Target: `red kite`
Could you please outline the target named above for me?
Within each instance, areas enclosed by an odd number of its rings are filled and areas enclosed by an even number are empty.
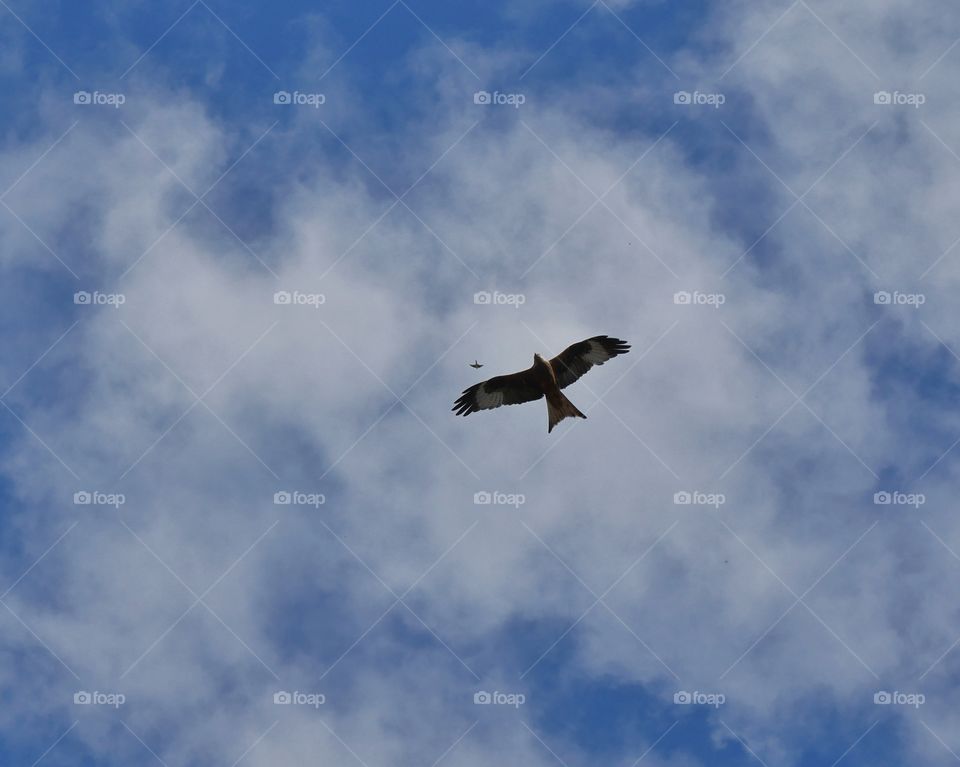
[[[467,388],[456,401],[452,409],[456,414],[465,416],[477,411],[534,401],[546,397],[548,415],[548,433],[563,419],[569,417],[587,418],[559,391],[577,380],[595,365],[601,365],[609,359],[629,351],[630,346],[622,340],[605,336],[597,336],[572,345],[556,357],[548,361],[535,353],[533,365],[529,369],[512,374],[495,377]]]

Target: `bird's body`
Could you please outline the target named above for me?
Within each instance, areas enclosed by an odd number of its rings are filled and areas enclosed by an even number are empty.
[[[547,402],[548,416],[548,434],[551,430],[561,420],[567,417],[578,417],[586,419],[585,415],[576,408],[570,400],[563,395],[557,381],[557,376],[551,364],[539,355],[535,353],[532,371],[538,385],[543,392]]]
[[[473,364],[471,362],[469,366],[473,368],[478,369],[483,367],[483,364],[482,364],[475,360]]]
[[[533,365],[526,370],[508,375],[498,376],[465,389],[452,411],[465,416],[480,410],[533,401],[544,397],[547,403],[548,415],[548,433],[560,421],[568,417],[586,418],[560,390],[577,380],[594,365],[601,365],[613,357],[629,351],[629,345],[622,340],[605,336],[597,336],[572,345],[552,360],[546,360],[538,354],[534,355]]]

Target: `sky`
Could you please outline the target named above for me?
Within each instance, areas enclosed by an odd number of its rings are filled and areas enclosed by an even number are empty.
[[[0,762],[29,765],[486,765],[661,767],[950,764],[960,760],[960,523],[955,514],[960,465],[960,223],[953,204],[960,198],[960,11],[928,0],[664,2],[657,0],[271,3],[0,0],[0,307],[4,344],[0,374]],[[565,390],[588,420],[566,420],[549,434],[542,402],[457,418],[449,410],[464,387],[601,333],[628,340],[632,349]]]

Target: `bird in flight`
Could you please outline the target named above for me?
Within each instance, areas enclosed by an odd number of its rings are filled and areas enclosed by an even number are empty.
[[[467,388],[456,401],[452,409],[456,414],[465,416],[477,411],[534,401],[545,396],[548,410],[548,433],[563,419],[569,417],[586,418],[561,391],[577,380],[595,365],[601,365],[612,358],[629,351],[630,345],[619,339],[601,335],[573,344],[551,360],[546,360],[538,354],[534,355],[533,365],[527,370],[495,377]]]
[[[477,369],[481,368],[484,366],[482,364],[475,360],[474,363],[470,363],[470,367]]]

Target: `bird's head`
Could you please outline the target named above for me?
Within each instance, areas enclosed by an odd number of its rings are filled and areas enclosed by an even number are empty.
[[[537,363],[537,362],[544,363],[545,361],[543,357],[537,353],[535,353],[534,356],[534,362]]]

